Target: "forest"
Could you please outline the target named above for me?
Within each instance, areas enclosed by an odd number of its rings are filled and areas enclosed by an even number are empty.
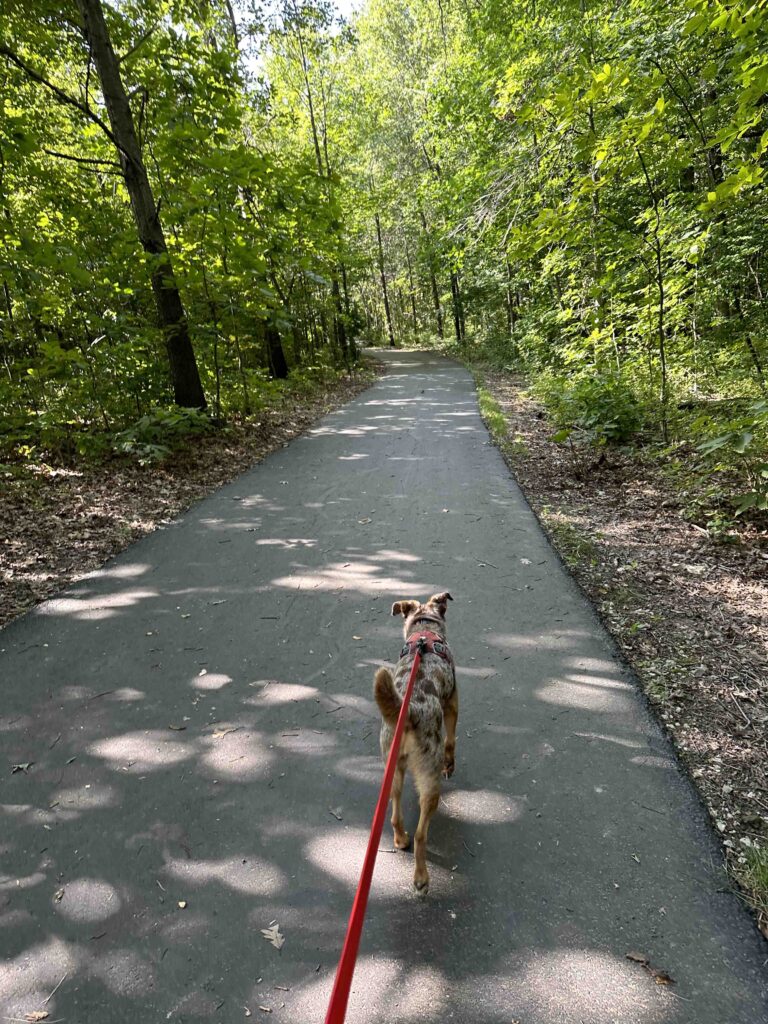
[[[283,0],[265,8],[222,0],[49,1],[5,1],[0,26],[0,205],[1,318],[0,441],[4,466],[126,452],[160,458],[167,439],[251,415],[274,397],[351,367],[361,344],[433,345],[524,372],[552,414],[558,442],[689,444],[694,462],[731,471],[727,499],[736,513],[768,505],[766,350],[765,172],[768,17],[764,4],[740,0],[471,2],[464,0],[371,1],[344,21],[326,1]]]

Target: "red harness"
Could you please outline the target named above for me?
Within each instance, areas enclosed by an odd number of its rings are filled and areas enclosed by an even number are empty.
[[[401,658],[415,655],[419,650],[423,653],[433,653],[442,658],[452,666],[453,659],[450,651],[443,637],[437,633],[427,630],[412,633],[407,639],[401,653]]]

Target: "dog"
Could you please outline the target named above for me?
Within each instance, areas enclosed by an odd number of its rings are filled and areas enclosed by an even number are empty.
[[[439,803],[441,777],[448,778],[454,773],[458,700],[454,661],[447,643],[445,619],[450,593],[432,595],[426,603],[415,600],[399,600],[392,605],[392,614],[403,616],[406,641],[393,675],[387,668],[381,668],[375,673],[374,696],[383,719],[380,737],[382,756],[387,758],[420,636],[425,638],[425,649],[415,682],[392,786],[392,823],[395,848],[405,850],[410,846],[410,837],[404,828],[401,806],[401,798],[406,770],[411,770],[419,796],[420,816],[414,838],[414,887],[421,894],[426,894],[429,885],[426,852],[429,823]]]

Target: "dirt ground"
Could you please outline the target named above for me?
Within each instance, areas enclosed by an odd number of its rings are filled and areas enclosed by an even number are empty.
[[[370,384],[376,373],[368,368],[328,384],[314,394],[264,411],[258,420],[228,426],[224,431],[194,439],[160,465],[142,466],[128,456],[91,464],[37,466],[18,476],[6,472],[0,483],[0,627],[98,566],[133,541],[150,532],[301,433],[330,410],[340,406]]]
[[[624,451],[569,448],[550,441],[553,430],[541,407],[525,395],[523,382],[504,373],[485,371],[480,376],[508,419],[509,435],[499,445],[537,516],[639,678],[697,786],[725,847],[729,867],[755,910],[760,928],[768,937],[768,741],[768,596],[765,535],[747,526],[728,544],[711,539],[706,529],[684,518],[686,497],[660,465]]]

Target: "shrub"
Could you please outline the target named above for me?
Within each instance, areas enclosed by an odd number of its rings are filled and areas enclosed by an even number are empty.
[[[143,416],[130,427],[116,435],[114,439],[114,447],[115,451],[136,457],[141,466],[161,461],[171,454],[172,450],[188,438],[212,430],[212,424],[207,414],[197,409],[174,407],[170,409],[155,409]]]
[[[581,376],[574,379],[552,374],[543,375],[533,387],[534,394],[544,402],[558,429],[553,439],[564,442],[574,431],[579,431],[593,444],[601,445],[609,443],[618,444],[627,442],[641,429],[644,417],[642,407],[633,391],[619,373],[595,373],[592,377]]]

